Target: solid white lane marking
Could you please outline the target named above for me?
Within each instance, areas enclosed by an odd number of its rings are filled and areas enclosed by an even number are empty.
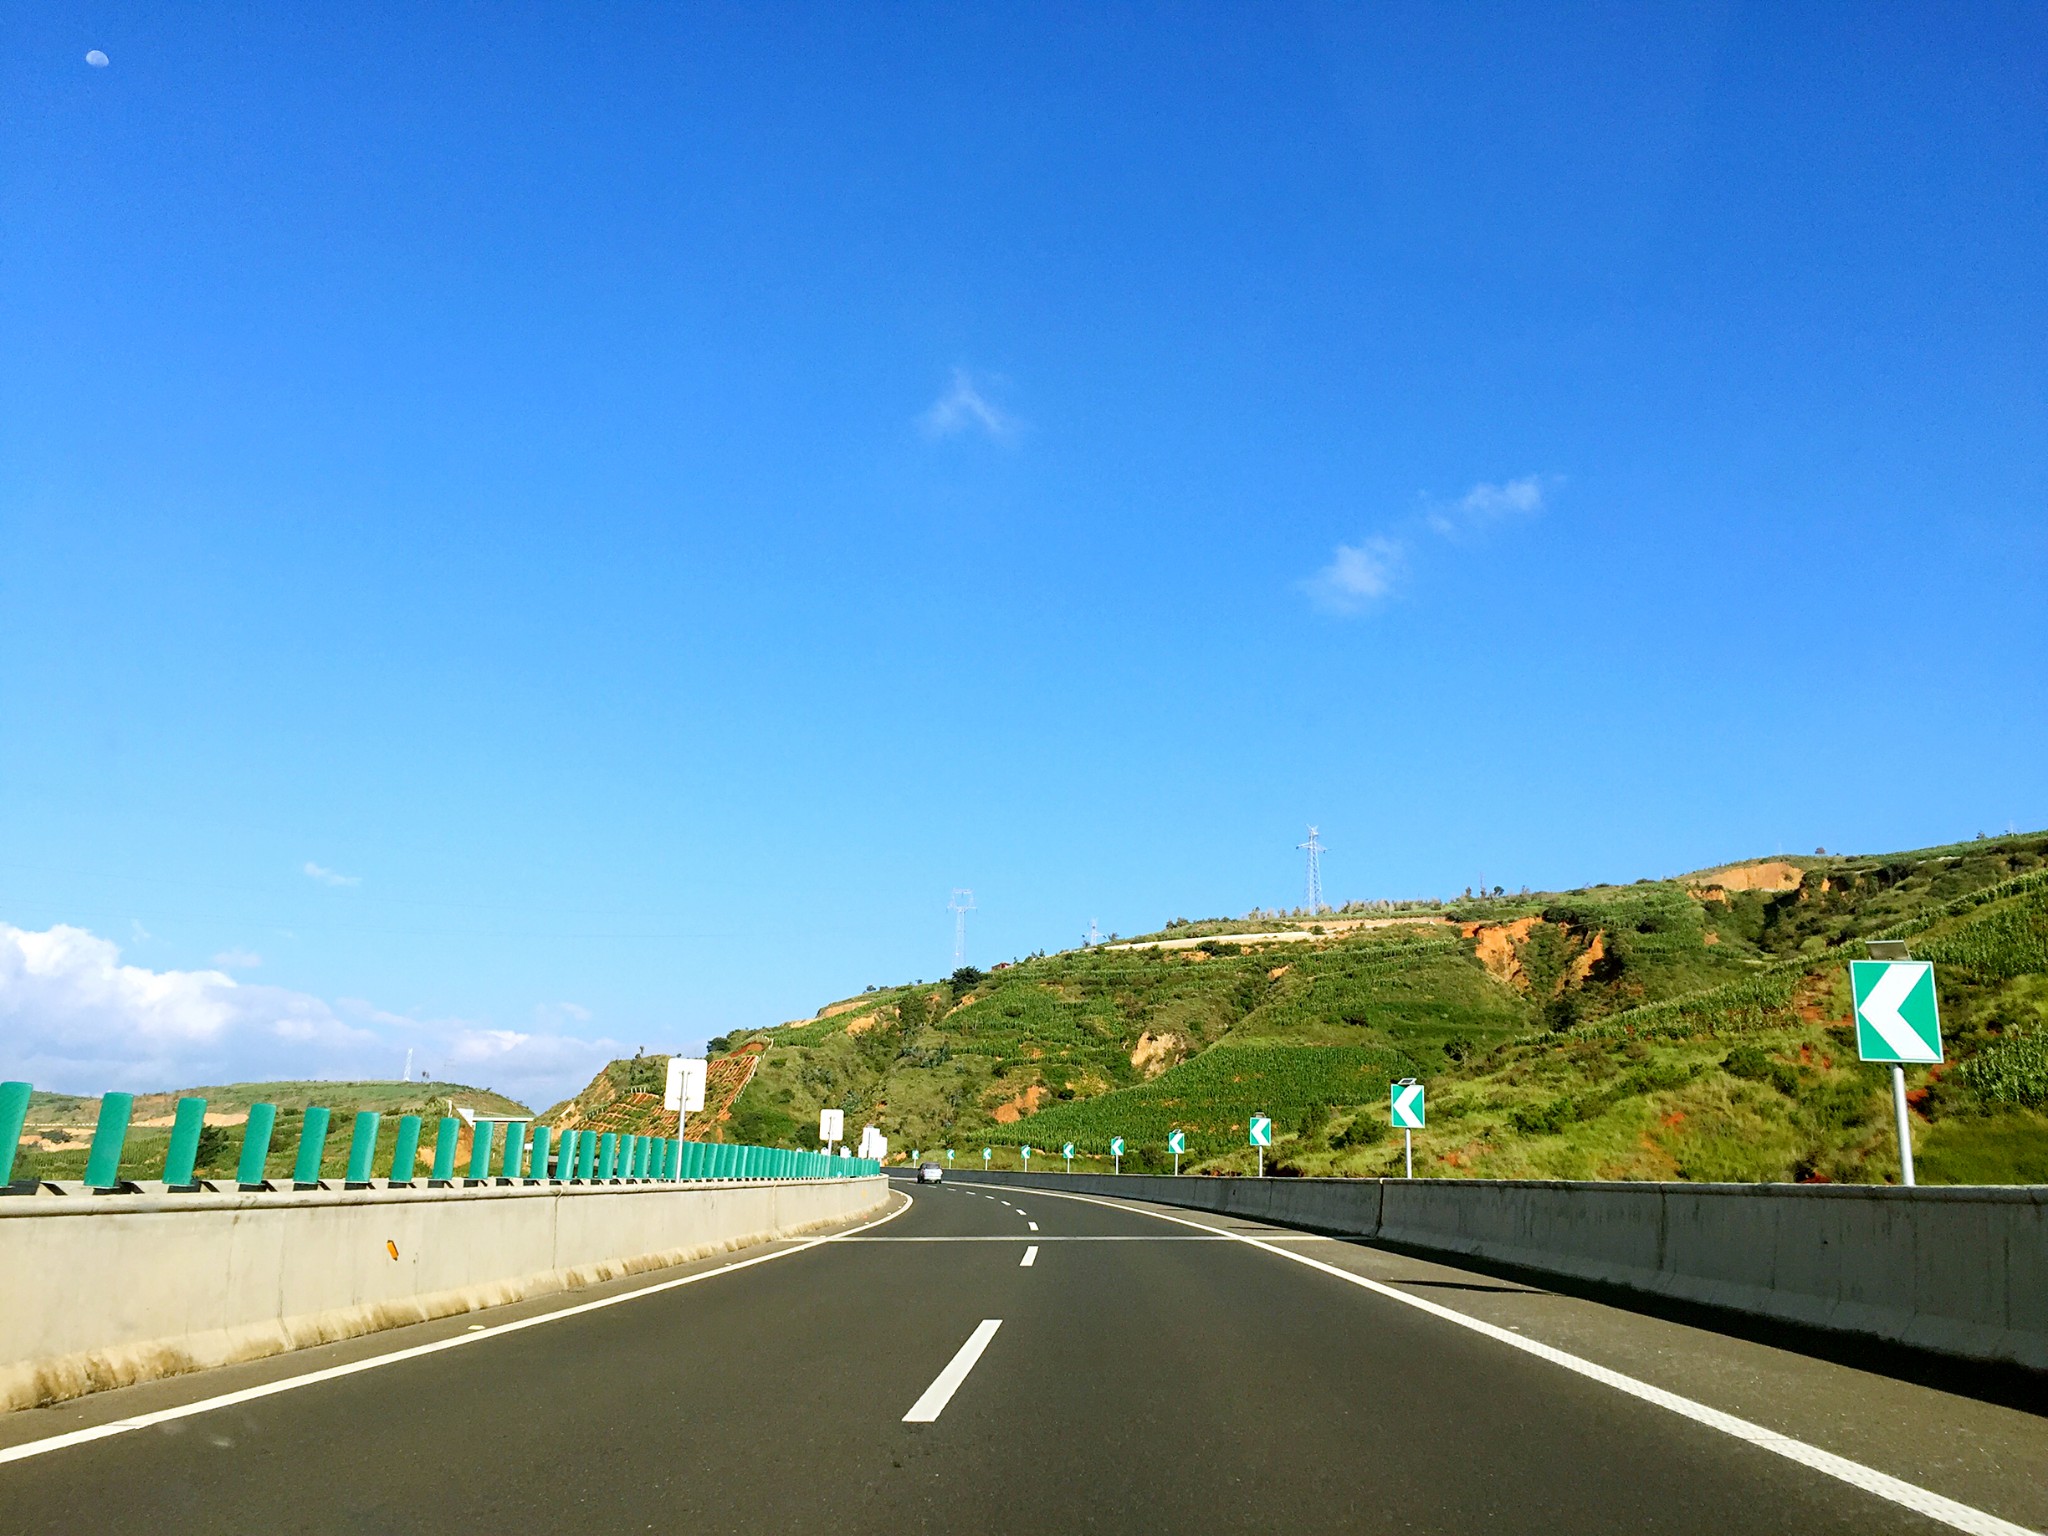
[[[1026,1250],[1021,1260],[1020,1267],[1033,1267],[1039,1251],[1038,1245],[1030,1245]]]
[[[1027,1223],[1029,1230],[1036,1233],[1039,1229],[1038,1224],[1034,1221]]]
[[[1308,1267],[1485,1336],[1778,1455],[1973,1536],[2040,1536],[2031,1530],[1825,1450],[1571,1354],[1388,1285],[1263,1240],[1200,1222],[1103,1198],[1047,1190],[1043,1193],[1143,1215],[1216,1234]]]
[[[903,1422],[927,1423],[936,1421],[973,1368],[1001,1325],[1001,1319],[989,1319],[982,1322],[903,1418]]]
[[[522,1319],[454,1335],[449,1338],[220,1395],[195,1402],[0,1449],[0,1465],[233,1406],[397,1363],[465,1346],[668,1291],[818,1247],[834,1240],[831,1236],[807,1240],[793,1246],[682,1277]],[[896,1190],[905,1203],[896,1210],[838,1236],[849,1236],[878,1227],[905,1213],[914,1202],[909,1194]]]

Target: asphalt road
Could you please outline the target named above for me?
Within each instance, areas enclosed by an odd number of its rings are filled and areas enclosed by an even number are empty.
[[[920,1190],[896,1220],[733,1270],[728,1259],[606,1288],[620,1296],[687,1272],[703,1279],[501,1333],[497,1327],[560,1312],[594,1293],[500,1310],[0,1419],[0,1450],[486,1329],[470,1343],[0,1464],[0,1531],[11,1533],[425,1532],[1197,1532],[1868,1533],[1952,1530],[1889,1499],[1476,1331],[1259,1247],[1135,1208],[959,1182]],[[1581,1355],[2028,1526],[2047,1514],[2048,1421],[2019,1407],[1997,1406],[1374,1250],[1205,1217],[1204,1225],[1256,1237]]]

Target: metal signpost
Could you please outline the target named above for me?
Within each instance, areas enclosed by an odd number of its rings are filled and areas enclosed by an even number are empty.
[[[1257,1151],[1257,1176],[1263,1177],[1263,1150],[1272,1145],[1272,1123],[1270,1117],[1262,1114],[1255,1114],[1250,1117],[1249,1128],[1249,1142]]]
[[[1390,1120],[1392,1125],[1404,1130],[1406,1177],[1413,1178],[1412,1129],[1423,1128],[1426,1122],[1424,1086],[1416,1079],[1404,1078],[1391,1085]]]
[[[946,1156],[948,1167],[952,1166],[955,1156],[955,1150],[949,1147],[946,1151]]]
[[[821,1109],[819,1116],[819,1136],[829,1156],[834,1144],[844,1140],[844,1109]]]
[[[1125,1145],[1123,1137],[1116,1137],[1111,1140],[1110,1148],[1114,1159],[1113,1171],[1120,1174],[1120,1161]]]
[[[1174,1157],[1174,1175],[1178,1175],[1180,1157],[1185,1150],[1185,1136],[1183,1131],[1176,1129],[1170,1133],[1168,1140],[1168,1149]]]
[[[1071,1162],[1075,1149],[1074,1144],[1070,1141],[1063,1144],[1062,1149],[1062,1154],[1066,1164],[1066,1172],[1071,1173]]]
[[[1032,1152],[1032,1147],[1028,1144],[1024,1144],[1021,1149],[1024,1166],[1024,1171],[1028,1173],[1028,1167]]]
[[[668,1063],[664,1108],[677,1114],[677,1139],[684,1140],[687,1113],[703,1111],[708,1078],[708,1063],[707,1059],[672,1056]]]
[[[992,1149],[988,1147],[984,1147],[982,1155],[984,1160],[984,1166],[986,1172],[989,1168],[992,1155]]]
[[[1852,993],[1860,1060],[1890,1064],[1903,1186],[1912,1187],[1915,1181],[1903,1064],[1937,1064],[1943,1060],[1938,1003],[1932,963],[1908,959],[1903,941],[1866,941],[1872,959],[1851,962]]]

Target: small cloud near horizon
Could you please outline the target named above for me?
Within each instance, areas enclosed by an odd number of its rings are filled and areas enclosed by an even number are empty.
[[[342,874],[308,860],[303,866],[304,874],[315,881],[335,887],[351,887],[361,884],[361,877]]]
[[[1017,418],[999,408],[978,388],[968,369],[954,368],[950,386],[917,419],[927,437],[945,438],[969,431],[979,431],[996,441],[1007,442],[1015,436],[1022,424]]]
[[[230,948],[214,955],[212,963],[225,970],[261,968],[263,958],[257,953],[241,948]]]
[[[1479,482],[1454,502],[1427,502],[1422,513],[1398,532],[1374,534],[1353,543],[1337,545],[1330,563],[1299,584],[1319,611],[1352,617],[1366,612],[1392,592],[1406,572],[1415,534],[1424,529],[1450,542],[1465,543],[1506,520],[1532,517],[1543,511],[1548,488],[1562,483],[1562,476],[1530,474],[1499,483]]]

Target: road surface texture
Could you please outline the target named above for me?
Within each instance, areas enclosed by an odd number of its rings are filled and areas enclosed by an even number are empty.
[[[1748,1533],[2004,1532],[2048,1526],[2048,1420],[2021,1400],[1990,1401],[1415,1257],[1201,1213],[971,1183],[969,1175],[935,1188],[899,1182],[881,1222],[578,1292],[0,1418],[0,1533],[398,1533],[458,1531],[733,1533],[1071,1532]]]

